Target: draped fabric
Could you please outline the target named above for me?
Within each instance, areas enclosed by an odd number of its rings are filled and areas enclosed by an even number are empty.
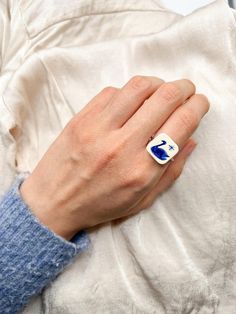
[[[136,313],[179,314],[195,313],[206,314],[214,313],[234,314],[236,306],[236,164],[236,88],[236,34],[235,11],[231,10],[225,1],[219,0],[184,17],[164,9],[157,0],[33,0],[2,0],[0,4],[0,65],[1,69],[0,86],[0,192],[2,196],[18,172],[32,171],[49,146],[76,112],[80,111],[93,96],[106,86],[120,87],[133,75],[154,75],[168,81],[183,78],[191,79],[197,85],[197,92],[207,94],[211,104],[210,110],[193,136],[200,143],[187,163],[182,175],[171,188],[160,196],[150,208],[130,218],[105,224],[89,230],[92,244],[89,250],[85,252],[40,295],[33,299],[23,314],[51,313],[84,314]]]

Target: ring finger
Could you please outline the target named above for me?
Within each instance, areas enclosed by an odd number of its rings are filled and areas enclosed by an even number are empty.
[[[207,98],[203,95],[195,94],[197,95],[192,96],[188,101],[178,108],[162,126],[156,133],[155,138],[158,134],[165,133],[177,144],[180,150],[185,144],[195,131],[204,115],[206,114],[209,109],[209,103]],[[161,173],[163,173],[169,165],[169,162],[163,165],[159,165],[149,154],[145,148],[142,153],[143,154],[142,161],[151,164],[151,168],[154,169],[153,177],[156,181],[155,174],[156,172],[158,177],[160,176],[160,171],[155,172],[156,168],[162,169]]]

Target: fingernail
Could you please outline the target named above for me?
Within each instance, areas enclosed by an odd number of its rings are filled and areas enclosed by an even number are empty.
[[[196,147],[197,146],[197,142],[196,142],[192,140],[192,141],[189,142],[185,148],[185,150],[186,156],[190,155]]]

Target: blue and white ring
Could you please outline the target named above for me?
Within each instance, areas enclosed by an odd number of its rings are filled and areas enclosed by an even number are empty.
[[[146,148],[150,155],[160,164],[166,164],[169,160],[173,160],[173,157],[178,153],[179,149],[178,145],[166,134],[165,133],[161,133],[155,137],[147,144]]]

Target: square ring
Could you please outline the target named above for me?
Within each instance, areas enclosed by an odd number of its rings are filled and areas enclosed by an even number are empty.
[[[160,164],[165,164],[170,160],[177,154],[179,150],[178,146],[167,134],[163,133],[161,133],[155,137],[147,144],[146,148],[150,155]]]

